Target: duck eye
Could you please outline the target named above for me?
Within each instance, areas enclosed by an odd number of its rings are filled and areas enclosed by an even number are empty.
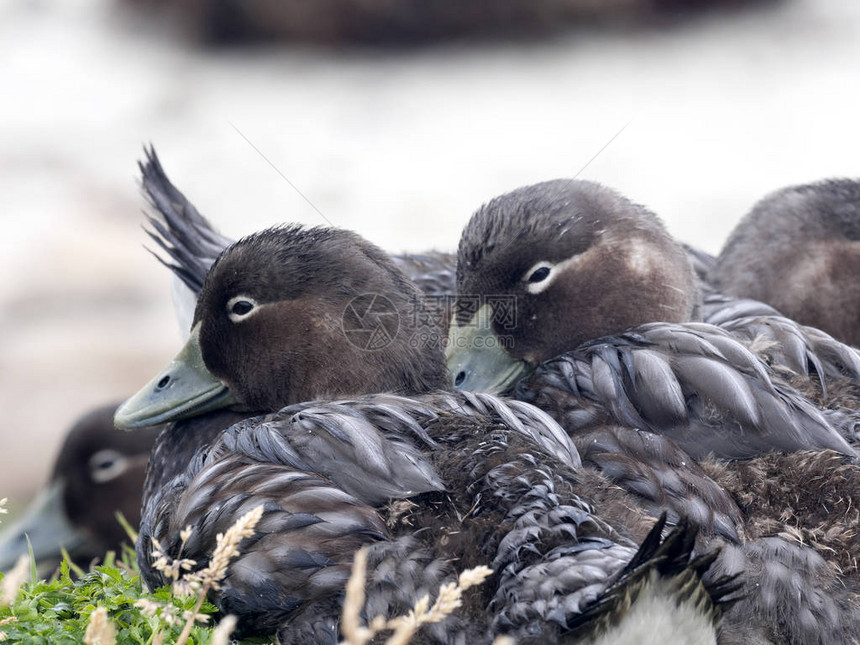
[[[545,266],[538,268],[532,272],[528,279],[528,283],[536,283],[540,282],[544,280],[549,276],[550,272],[550,267]]]
[[[231,312],[237,315],[241,316],[247,314],[253,308],[253,304],[245,300],[243,300],[233,304],[231,308]]]
[[[124,472],[128,466],[128,462],[125,456],[115,450],[110,449],[106,449],[97,452],[91,456],[89,460],[90,476],[93,481],[99,483],[104,483],[115,478]]]
[[[257,305],[253,299],[247,296],[237,296],[230,299],[227,303],[226,307],[229,317],[233,322],[237,322],[243,319],[252,313],[256,309]]]

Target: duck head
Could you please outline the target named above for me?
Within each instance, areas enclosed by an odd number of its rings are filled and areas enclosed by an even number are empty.
[[[191,337],[172,363],[119,409],[114,420],[119,428],[131,428],[187,417],[227,406],[246,411],[272,411],[293,403],[320,398],[384,391],[415,394],[444,386],[447,379],[438,331],[429,318],[422,313],[420,292],[409,282],[383,251],[350,231],[335,229],[286,226],[256,233],[227,248],[213,265],[206,278],[195,310]]]
[[[655,215],[606,187],[588,181],[556,180],[525,187],[493,199],[474,214],[462,234],[458,252],[457,297],[446,352],[454,387],[502,393],[533,366],[568,351],[589,340],[616,333],[652,321],[682,322],[697,318],[700,298],[690,263],[681,246],[673,240]]]
[[[804,325],[815,327],[852,346],[860,347],[860,191],[860,181],[852,179],[833,179],[784,188],[764,197],[738,224],[729,236],[710,275],[722,293],[738,298],[751,298],[771,305],[784,315]]]
[[[54,465],[50,480],[15,522],[0,533],[0,571],[8,571],[19,556],[31,548],[39,570],[49,572],[61,561],[63,547],[75,561],[84,566],[110,549],[118,550],[121,542],[130,540],[115,516],[120,512],[132,526],[138,526],[140,519],[140,500],[148,458],[160,428],[150,428],[134,433],[116,433],[113,424],[113,416],[117,403],[92,410],[77,420],[67,434]]]

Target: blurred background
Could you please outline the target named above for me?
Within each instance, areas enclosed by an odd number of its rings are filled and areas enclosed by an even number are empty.
[[[169,275],[145,250],[137,166],[143,144],[153,142],[171,179],[223,233],[236,237],[273,223],[292,221],[352,228],[390,251],[451,250],[472,210],[496,194],[536,181],[574,175],[608,184],[661,215],[675,237],[716,253],[731,228],[759,197],[781,186],[833,176],[860,176],[860,3],[850,0],[777,0],[757,2],[642,0],[501,0],[490,2],[434,0],[4,0],[0,5],[0,215],[0,408],[3,412],[0,493],[20,508],[46,478],[63,433],[75,416],[94,405],[130,394],[162,367],[180,345],[169,297]]]

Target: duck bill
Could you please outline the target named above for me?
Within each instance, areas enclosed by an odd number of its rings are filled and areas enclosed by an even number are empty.
[[[39,571],[44,568],[52,569],[61,561],[63,547],[74,557],[79,550],[87,544],[87,537],[74,528],[66,516],[63,505],[63,497],[64,487],[62,482],[54,482],[50,487],[42,491],[33,501],[20,519],[0,533],[0,571],[7,572],[14,566],[19,556],[27,554],[31,547]]]
[[[479,309],[471,321],[461,326],[452,318],[446,350],[447,367],[455,389],[501,394],[512,388],[521,377],[527,373],[529,366],[524,360],[514,358],[506,351],[504,339],[495,333],[492,328],[492,310],[490,305],[486,304]]]
[[[234,404],[236,400],[226,385],[210,373],[203,362],[199,339],[199,322],[192,330],[188,341],[169,365],[138,392],[120,406],[115,415],[114,422],[117,428],[129,430],[194,416]]]

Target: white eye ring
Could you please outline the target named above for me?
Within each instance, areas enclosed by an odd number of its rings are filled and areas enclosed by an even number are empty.
[[[105,483],[114,479],[124,473],[127,469],[129,465],[128,459],[124,455],[113,449],[103,449],[92,455],[89,460],[90,474],[92,480],[97,483]]]
[[[243,295],[232,297],[226,304],[226,310],[231,321],[235,322],[239,322],[254,314],[257,310],[258,306],[256,301],[251,297]]]
[[[540,261],[530,268],[524,275],[523,280],[526,284],[526,290],[532,294],[537,294],[542,292],[552,283],[555,273],[555,265],[545,261]]]

